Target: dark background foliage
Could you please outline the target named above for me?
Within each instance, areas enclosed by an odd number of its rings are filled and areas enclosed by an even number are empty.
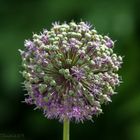
[[[23,49],[23,44],[24,40],[29,38],[32,36],[32,32],[39,33],[44,28],[50,28],[52,22],[57,21],[69,21],[73,19],[78,22],[82,19],[88,21],[95,26],[99,33],[104,34],[109,34],[113,40],[117,40],[116,45],[115,52],[124,56],[124,62],[123,67],[120,71],[124,82],[117,90],[119,94],[113,97],[113,102],[107,106],[103,106],[104,114],[101,115],[93,119],[94,123],[88,121],[79,124],[71,123],[71,140],[113,140],[140,140],[140,87],[139,83],[140,77],[140,42],[139,38],[140,26],[140,18],[139,14],[140,4],[139,0],[115,0],[117,1],[109,0],[37,0],[0,0],[0,140],[11,139],[19,139],[34,140],[43,138],[47,140],[62,140],[62,123],[60,123],[56,120],[49,120],[44,117],[41,111],[34,111],[32,106],[21,103],[24,98],[24,94],[26,93],[21,86],[23,80],[19,72],[21,69],[21,60],[18,49]]]

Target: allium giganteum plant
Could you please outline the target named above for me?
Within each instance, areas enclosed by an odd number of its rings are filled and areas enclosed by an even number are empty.
[[[34,104],[37,108],[42,110],[45,116],[50,119],[54,118],[58,119],[64,123],[63,134],[63,140],[69,140],[69,121],[74,120],[78,122],[86,120],[92,120],[92,118],[102,113],[101,105],[106,103],[111,102],[112,95],[116,94],[115,87],[119,85],[121,81],[117,73],[122,63],[122,57],[117,55],[113,52],[114,42],[107,36],[103,36],[97,33],[97,31],[91,25],[86,22],[75,23],[76,22],[72,21],[73,22],[60,24],[55,22],[50,30],[43,30],[43,32],[38,35],[33,33],[33,38],[30,40],[25,40],[25,47],[24,51],[19,50],[21,54],[22,58],[22,65],[24,69],[22,72],[23,77],[25,78],[24,85],[28,93],[24,101],[29,104]]]

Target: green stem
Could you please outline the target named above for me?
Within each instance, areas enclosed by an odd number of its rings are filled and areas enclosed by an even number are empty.
[[[63,140],[69,140],[69,133],[70,123],[68,119],[66,117],[63,122]]]

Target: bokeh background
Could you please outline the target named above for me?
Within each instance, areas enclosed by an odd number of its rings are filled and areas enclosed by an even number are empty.
[[[44,28],[50,28],[52,22],[57,21],[61,22],[74,20],[78,22],[82,19],[88,21],[95,26],[99,33],[111,36],[113,40],[117,40],[116,45],[115,52],[125,57],[124,58],[124,63],[120,73],[123,79],[123,83],[117,90],[119,94],[113,97],[113,102],[107,106],[103,106],[105,113],[94,119],[94,123],[87,121],[82,124],[71,123],[71,140],[140,140],[140,37],[140,0],[63,0],[26,0],[22,1],[18,0],[0,0],[0,140],[11,139],[17,139],[34,140],[38,139],[53,140],[62,140],[62,123],[60,123],[56,120],[47,120],[43,115],[41,111],[34,111],[32,106],[21,103],[24,98],[24,94],[26,93],[21,86],[23,80],[19,72],[21,69],[21,60],[18,49],[23,49],[23,44],[24,40],[30,38],[33,32],[38,33]]]

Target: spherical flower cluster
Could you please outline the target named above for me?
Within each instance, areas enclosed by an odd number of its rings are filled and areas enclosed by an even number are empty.
[[[87,23],[83,22],[76,23],[73,21],[68,24],[66,23],[60,24],[55,22],[50,30],[44,30],[40,35],[34,34],[32,40],[25,40],[25,51],[19,50],[21,54],[22,58],[22,65],[24,69],[22,72],[23,77],[25,78],[24,85],[28,93],[24,101],[29,104],[34,104],[38,108],[43,110],[44,114],[47,118],[57,118],[62,121],[65,118],[70,119],[69,120],[82,121],[86,119],[90,120],[94,116],[102,113],[101,105],[105,103],[111,102],[111,96],[115,94],[115,87],[120,84],[120,78],[117,73],[122,63],[122,57],[117,55],[113,52],[114,42],[107,36],[103,36],[97,33],[98,32]]]

